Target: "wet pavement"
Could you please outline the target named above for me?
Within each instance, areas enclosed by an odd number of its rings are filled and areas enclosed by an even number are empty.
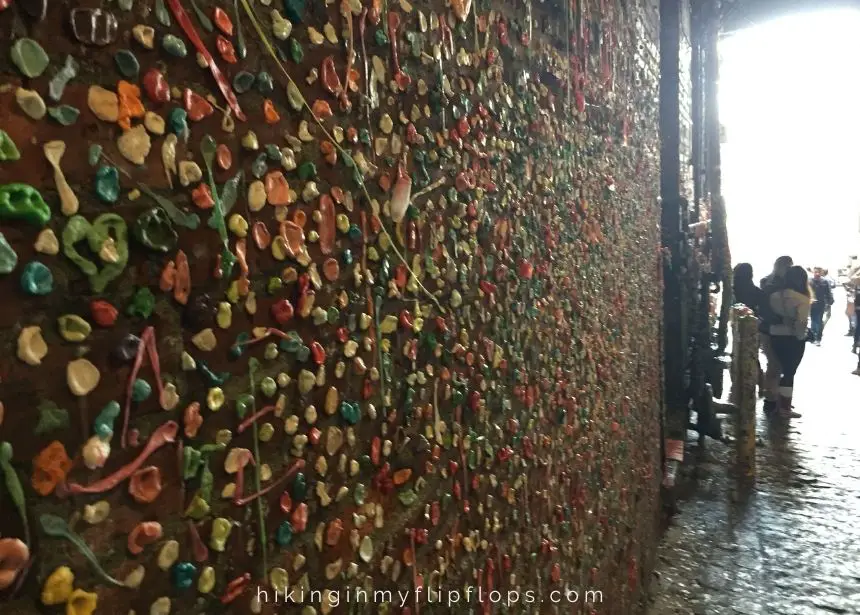
[[[804,414],[785,430],[760,419],[755,483],[746,485],[731,474],[731,446],[709,440],[703,452],[692,441],[687,450],[686,475],[678,503],[679,512],[672,518],[659,550],[646,615],[673,615],[772,614],[777,615],[860,614],[860,377],[851,374],[858,360],[850,351],[850,341],[835,318],[826,331],[821,347],[808,346],[795,383],[795,410]]]

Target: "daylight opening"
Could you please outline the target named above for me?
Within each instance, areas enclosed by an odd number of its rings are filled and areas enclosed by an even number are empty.
[[[778,254],[790,253],[799,265],[828,267],[835,278],[837,269],[848,265],[848,256],[860,252],[860,196],[855,179],[860,169],[857,111],[860,82],[855,78],[857,59],[860,55],[860,10],[830,10],[791,16],[746,29],[722,39],[720,49],[721,59],[719,93],[720,116],[724,130],[722,150],[723,189],[727,206],[729,236],[733,262],[751,262],[757,278],[767,273]]]

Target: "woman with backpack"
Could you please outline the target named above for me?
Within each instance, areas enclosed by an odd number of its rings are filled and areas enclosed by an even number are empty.
[[[771,293],[768,298],[771,309],[782,321],[778,324],[770,324],[769,331],[771,344],[781,367],[777,407],[779,414],[784,418],[796,418],[801,415],[792,411],[791,403],[793,391],[794,377],[803,357],[808,337],[808,325],[812,300],[809,283],[808,275],[802,267],[793,266],[785,273],[783,289]]]

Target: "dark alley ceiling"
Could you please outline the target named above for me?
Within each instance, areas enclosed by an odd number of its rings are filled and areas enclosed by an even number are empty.
[[[724,33],[729,34],[738,30],[765,22],[771,19],[782,17],[792,14],[833,8],[860,7],[860,0],[722,0],[722,29]],[[699,0],[705,2],[711,2],[715,0]]]

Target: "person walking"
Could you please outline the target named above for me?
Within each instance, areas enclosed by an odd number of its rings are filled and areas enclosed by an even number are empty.
[[[771,307],[769,296],[784,289],[784,276],[793,264],[793,259],[789,256],[781,256],[775,261],[772,273],[762,279],[760,284],[762,295],[759,304],[759,330],[760,348],[765,357],[766,363],[764,377],[764,413],[769,414],[776,410],[778,401],[780,376],[782,371],[779,359],[775,353],[771,342],[770,327],[782,323],[782,319]]]
[[[836,289],[837,285],[836,280],[829,275],[829,270],[826,268],[821,268],[821,274],[822,278],[829,286],[833,302],[829,305],[826,308],[822,324],[822,337],[824,330],[832,317],[832,306],[835,301],[835,295],[833,291]]]
[[[849,294],[852,298],[851,306],[854,308],[854,319],[855,325],[853,331],[853,341],[852,352],[857,353],[860,348],[860,319],[860,270],[853,270],[849,282]],[[860,363],[858,363],[858,369],[860,369]]]
[[[851,279],[853,290],[850,291],[853,298],[853,305],[855,308],[855,322],[860,321],[860,277]],[[858,364],[852,374],[860,376],[860,326],[855,326],[853,333],[853,338],[852,353],[858,353]]]
[[[860,296],[860,267],[852,266],[847,269],[845,276],[846,280],[843,284],[846,294],[846,313],[849,319],[849,330],[848,335],[852,337],[854,341],[852,348],[852,352],[856,352],[857,348],[857,341],[858,336],[857,332],[858,316],[860,316],[860,305],[857,301]],[[852,264],[857,259],[852,256]]]
[[[845,278],[848,280],[842,284],[846,291],[846,315],[849,321],[849,330],[846,335],[850,337],[854,336],[857,323],[856,311],[860,306],[855,307],[855,303],[854,299],[857,286],[855,279],[858,273],[858,269],[856,265],[857,259],[856,255],[849,258],[849,265],[845,271]]]
[[[853,307],[855,307],[855,323],[860,321],[860,277],[854,277],[849,281],[853,290],[849,291],[850,295],[853,299]],[[860,376],[860,326],[855,326],[853,333],[853,338],[852,353],[858,353],[858,364],[852,374]]]
[[[823,332],[825,314],[833,303],[833,296],[830,284],[825,277],[822,276],[822,269],[816,266],[813,271],[813,278],[810,284],[812,292],[812,303],[810,312],[812,335],[812,341],[818,346],[820,346]]]
[[[810,309],[812,301],[808,275],[802,267],[792,266],[786,273],[784,279],[784,288],[769,295],[770,308],[781,318],[781,323],[771,325],[769,330],[772,346],[781,366],[777,409],[781,418],[796,418],[801,415],[791,410],[795,375],[804,355],[807,338],[807,328],[810,316]]]

